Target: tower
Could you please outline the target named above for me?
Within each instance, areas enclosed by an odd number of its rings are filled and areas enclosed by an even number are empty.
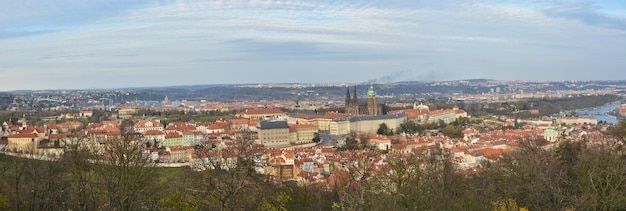
[[[172,102],[170,102],[168,97],[167,94],[161,104],[162,107],[171,107],[173,106]]]
[[[374,89],[372,83],[367,93],[367,114],[370,115],[381,115],[382,112],[380,110],[377,102],[377,98],[376,93]]]
[[[359,114],[360,110],[359,112],[359,105],[357,97],[356,85],[354,88],[354,90],[353,97],[351,105],[353,106],[353,114]]]
[[[349,87],[348,86],[346,94],[345,107],[345,113],[350,114],[359,114],[359,106],[357,96],[356,88],[355,86],[353,96],[350,95]]]
[[[345,102],[345,113],[349,114],[353,113],[353,108],[352,101],[349,89],[349,87],[347,87],[346,97]]]
[[[346,97],[345,99],[345,103],[346,109],[348,108],[351,102],[351,97],[349,89],[349,87],[347,87]]]

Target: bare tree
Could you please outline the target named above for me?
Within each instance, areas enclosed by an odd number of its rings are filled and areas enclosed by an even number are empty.
[[[369,199],[374,188],[376,174],[374,170],[376,162],[380,161],[380,152],[372,149],[364,149],[360,150],[351,150],[346,152],[348,156],[342,170],[348,174],[343,174],[339,171],[336,175],[339,180],[339,186],[335,187],[337,192],[338,190],[341,209],[346,210],[367,210],[372,209],[373,202]]]
[[[227,143],[228,147],[221,149],[217,148],[203,149],[196,150],[199,158],[195,162],[195,167],[198,171],[192,172],[188,172],[195,182],[196,186],[192,192],[197,198],[206,199],[202,208],[206,209],[225,210],[232,210],[245,204],[246,200],[242,198],[255,184],[262,179],[262,176],[256,172],[260,159],[260,154],[253,145],[253,141],[242,138],[238,138]]]
[[[79,210],[92,210],[97,208],[98,200],[96,193],[97,188],[95,186],[96,181],[95,174],[92,170],[93,166],[92,160],[97,159],[99,144],[95,142],[96,141],[83,135],[79,135],[75,133],[69,137],[65,147],[64,157],[60,159],[60,163],[66,171],[64,178],[66,181],[66,186],[59,191],[68,193],[67,202],[64,206]]]

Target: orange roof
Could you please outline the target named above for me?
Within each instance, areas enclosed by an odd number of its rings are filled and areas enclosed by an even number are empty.
[[[166,139],[169,138],[181,138],[182,136],[182,135],[176,132],[171,132],[173,133],[167,133],[165,137]]]
[[[45,127],[35,127],[35,130],[39,133],[45,133],[46,131]]]
[[[251,109],[244,112],[242,113],[245,114],[250,115],[259,114],[270,114],[285,113],[279,109]]]
[[[109,121],[102,121],[101,123],[104,125],[112,125],[117,126],[119,125],[118,121],[111,120]]]
[[[36,131],[35,128],[31,127],[27,127],[29,128],[25,128],[25,129],[18,132],[19,133],[34,133]]]
[[[49,137],[49,139],[59,139],[66,138],[66,135],[64,134],[50,134]]]
[[[209,125],[208,129],[212,129],[213,130],[218,129],[222,129],[227,126],[228,126],[228,123],[222,122],[218,122],[220,123],[216,123]]]
[[[170,151],[177,151],[188,150],[193,149],[193,146],[170,146]]]
[[[171,123],[171,124],[167,126],[165,130],[170,130],[187,131],[193,131],[198,129],[194,126],[188,123],[184,122],[174,122],[176,123]]]
[[[39,137],[35,134],[31,133],[21,133],[17,134],[14,134],[9,136],[8,138],[35,138]]]
[[[293,159],[294,157],[293,153],[286,153],[285,156],[285,158],[289,159]]]
[[[259,124],[260,120],[250,120],[248,123],[249,126],[254,126]]]
[[[164,135],[164,132],[157,130],[147,130],[149,131],[145,131],[144,130],[143,135],[147,136],[154,135]]]
[[[452,113],[450,112],[454,113],[454,111],[449,109],[445,109],[447,110],[438,110],[430,111],[429,114],[431,116],[435,115],[439,115],[447,113]]]
[[[331,119],[335,119],[333,120],[349,117],[353,115],[342,113],[341,113],[330,112],[326,113],[325,117]]]
[[[310,114],[299,113],[295,115],[295,118],[306,119],[312,119],[325,118],[325,117],[320,115]]]
[[[512,150],[501,149],[489,148],[485,148],[474,151],[474,152],[477,156],[479,154],[483,154],[484,157],[491,159],[495,159],[504,154],[507,154],[512,152]]]
[[[248,124],[249,120],[247,119],[232,119],[230,120],[231,124]]]
[[[142,128],[147,127],[146,124],[148,123],[152,123],[153,126],[151,127],[162,127],[163,125],[159,122],[155,120],[140,120],[133,126],[136,128]]]
[[[411,109],[409,110],[405,110],[404,114],[405,114],[410,117],[412,117],[428,114],[428,110],[422,109]]]
[[[314,129],[318,127],[312,124],[290,124],[289,126],[290,128],[301,129],[301,128],[304,129]]]

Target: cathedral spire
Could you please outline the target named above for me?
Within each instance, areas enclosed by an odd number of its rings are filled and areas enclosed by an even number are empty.
[[[351,97],[349,89],[349,87],[347,87],[346,97],[345,101],[346,109],[351,103]]]
[[[356,87],[355,85],[353,95],[352,104],[358,106],[358,101],[357,94],[358,96],[357,92]]]

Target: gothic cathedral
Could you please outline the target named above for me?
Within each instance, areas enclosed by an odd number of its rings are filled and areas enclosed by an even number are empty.
[[[383,106],[378,103],[376,93],[372,84],[367,93],[367,101],[365,105],[360,105],[358,99],[357,95],[356,86],[354,87],[354,91],[353,96],[351,96],[349,88],[347,88],[345,106],[345,113],[350,114],[373,115],[371,116],[379,115],[383,115]]]

